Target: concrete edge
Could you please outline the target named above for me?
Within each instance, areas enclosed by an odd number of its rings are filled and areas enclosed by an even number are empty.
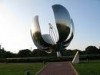
[[[47,66],[49,63],[45,65],[37,72],[36,73],[35,75],[39,75]]]
[[[69,62],[76,75],[80,75],[79,74],[74,67],[71,62]]]

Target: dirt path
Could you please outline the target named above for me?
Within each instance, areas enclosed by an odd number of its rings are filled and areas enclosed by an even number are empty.
[[[51,62],[53,63],[49,63],[38,75],[76,75],[76,74],[72,66],[69,62]]]

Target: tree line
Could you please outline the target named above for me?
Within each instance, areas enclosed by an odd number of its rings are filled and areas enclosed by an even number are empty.
[[[3,48],[1,49],[0,50],[0,58],[14,58],[27,57],[51,57],[55,56],[56,58],[56,54],[52,52],[50,53],[45,52],[45,50],[41,50],[37,49],[32,50],[32,51],[28,49],[19,50],[19,52],[17,53],[13,53],[9,51],[7,51]],[[77,51],[79,51],[79,53],[81,56],[84,55],[82,56],[86,55],[84,56],[93,55],[91,56],[95,55],[99,55],[100,57],[100,49],[99,49],[95,46],[90,46],[86,47],[84,51],[76,49],[75,50],[67,49],[61,51],[61,55],[64,56],[74,56]]]

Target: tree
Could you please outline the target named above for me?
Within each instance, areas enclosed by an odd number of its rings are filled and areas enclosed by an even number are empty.
[[[5,48],[1,49],[0,50],[0,58],[5,58],[6,51],[3,49]]]
[[[97,47],[93,46],[88,46],[85,50],[87,54],[98,54],[99,53],[99,49]]]
[[[34,49],[32,52],[31,56],[39,57],[42,56],[47,56],[49,54],[45,52],[45,51],[37,49]]]
[[[18,57],[30,57],[31,55],[31,51],[28,49],[23,49],[25,50],[20,50],[18,53]]]
[[[7,58],[12,58],[16,57],[16,54],[13,53],[9,51],[6,51],[5,56]]]
[[[73,55],[73,51],[69,49],[67,51],[66,49],[62,51],[62,56],[72,56]]]

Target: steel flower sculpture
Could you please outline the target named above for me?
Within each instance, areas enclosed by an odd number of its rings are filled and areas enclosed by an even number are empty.
[[[62,55],[59,53],[66,48],[70,43],[73,38],[74,34],[74,27],[72,18],[71,18],[69,13],[65,7],[61,5],[57,4],[53,5],[52,8],[54,13],[57,30],[57,34],[55,31],[55,27],[54,29],[53,25],[49,24],[50,28],[49,34],[41,34],[41,31],[39,23],[38,16],[35,16],[33,20],[31,31],[31,35],[34,43],[38,49],[45,50],[47,52],[56,52],[58,57]],[[58,33],[58,37],[57,35]]]

